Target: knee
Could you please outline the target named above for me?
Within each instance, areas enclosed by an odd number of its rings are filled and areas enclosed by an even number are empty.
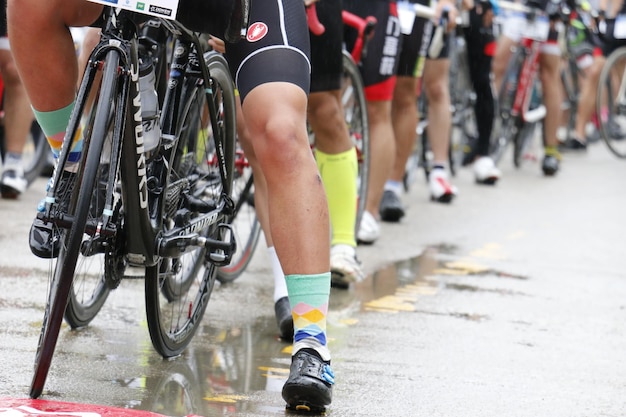
[[[449,96],[449,89],[447,79],[445,80],[437,80],[429,83],[425,86],[426,92],[429,102],[434,103],[440,103],[444,100]]]

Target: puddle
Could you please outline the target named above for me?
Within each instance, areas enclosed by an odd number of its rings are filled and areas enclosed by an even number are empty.
[[[289,372],[291,344],[278,339],[274,316],[265,316],[252,323],[226,329],[206,325],[198,331],[193,343],[182,356],[169,361],[156,361],[147,365],[151,375],[115,381],[117,385],[137,391],[136,399],[125,403],[125,407],[147,410],[174,417],[196,414],[200,416],[231,415],[238,413],[257,413],[261,415],[285,415],[285,410],[277,399]],[[521,279],[528,278],[493,270],[472,259],[460,259],[451,255],[456,248],[448,246],[430,247],[419,256],[392,264],[375,272],[364,281],[346,290],[332,289],[329,310],[329,329],[331,333],[338,330],[337,326],[349,327],[358,321],[362,314],[417,314],[445,316],[476,322],[488,321],[488,316],[460,311],[429,311],[420,305],[421,298],[438,296],[447,291],[488,292],[511,296],[524,295],[513,291],[481,287],[472,283],[459,283],[459,277],[466,276],[474,278],[482,276]]]

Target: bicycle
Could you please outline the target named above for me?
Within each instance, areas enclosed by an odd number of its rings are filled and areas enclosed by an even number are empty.
[[[466,41],[463,33],[464,27],[457,26],[451,36],[449,52],[450,66],[450,94],[452,109],[452,118],[449,157],[450,170],[452,175],[456,175],[459,169],[463,164],[463,160],[467,152],[471,147],[470,141],[478,136],[477,122],[474,109],[476,101],[476,97],[470,77]]]
[[[495,138],[492,144],[490,155],[496,164],[500,161],[509,144],[513,142],[513,161],[515,167],[520,167],[524,155],[534,136],[537,124],[545,117],[546,109],[541,103],[540,94],[540,84],[536,76],[538,72],[540,45],[547,40],[549,28],[548,18],[539,9],[505,1],[499,3],[500,7],[522,15],[525,29],[521,31],[523,37],[515,49],[503,77],[503,81],[498,95],[496,123],[494,127]]]
[[[100,42],[91,53],[76,97],[76,101],[46,200],[45,210],[37,216],[45,222],[51,222],[61,245],[56,260],[51,260],[48,295],[36,356],[30,396],[36,399],[43,391],[63,318],[74,328],[86,325],[97,315],[111,290],[117,288],[130,267],[145,268],[145,299],[148,328],[154,349],[165,358],[179,355],[190,342],[206,309],[214,284],[217,266],[228,264],[236,245],[229,223],[234,205],[232,197],[235,143],[235,100],[233,83],[224,58],[217,53],[208,51],[198,35],[174,20],[146,15],[120,7],[105,9]],[[173,41],[171,67],[161,114],[161,143],[148,155],[144,149],[139,82],[139,53],[143,62],[154,62],[159,87],[164,85],[168,63],[164,44],[141,34],[153,26],[160,28],[157,32]],[[81,130],[85,142],[75,176],[64,175],[72,140]],[[231,18],[228,35],[235,37],[247,26],[247,2],[242,1]]]
[[[626,47],[623,46],[618,48],[609,55],[601,71],[598,83],[596,103],[596,112],[599,130],[602,138],[611,152],[618,158],[626,158],[626,139],[621,136],[615,136],[615,130],[610,124],[619,125],[619,120],[623,120],[626,115]]]
[[[564,64],[561,70],[561,81],[563,85],[564,95],[562,110],[567,112],[567,120],[564,127],[563,136],[566,139],[570,137],[572,132],[575,128],[576,117],[580,98],[580,82],[586,77],[585,68],[592,63],[594,50],[593,45],[588,41],[593,35],[589,27],[591,15],[577,8],[572,9],[562,4],[560,10],[560,17],[564,24],[564,29],[560,34],[559,43],[561,47]]]

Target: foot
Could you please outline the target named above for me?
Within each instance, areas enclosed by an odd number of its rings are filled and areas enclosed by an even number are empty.
[[[448,203],[452,201],[458,192],[457,188],[449,183],[447,172],[441,168],[435,168],[430,172],[428,181],[431,198],[431,200],[444,203]]]
[[[282,390],[282,397],[287,403],[287,408],[292,410],[318,413],[325,412],[326,406],[330,405],[332,398],[332,386],[334,383],[334,374],[330,365],[330,361],[324,361],[316,351],[312,349],[300,349],[292,358],[289,376]]]
[[[380,236],[380,226],[377,221],[372,214],[364,210],[357,235],[357,242],[363,244],[373,244]]]
[[[554,155],[545,155],[542,164],[542,170],[545,176],[554,176],[558,172],[560,163],[560,158]]]
[[[29,245],[33,254],[38,257],[43,258],[57,258],[60,247],[60,233],[58,228],[54,226],[52,222],[43,220],[43,213],[45,206],[42,201],[38,208],[38,213],[32,224],[29,235]],[[58,193],[61,197],[57,204],[57,210],[62,213],[66,213],[68,209],[76,174],[64,171],[61,176],[58,188]]]
[[[284,296],[275,302],[275,315],[281,339],[288,341],[293,340],[294,328],[293,318],[292,316],[291,309],[288,297]]]
[[[404,216],[405,212],[401,201],[398,195],[394,191],[390,190],[385,190],[383,194],[381,202],[379,211],[380,211],[381,220],[389,222],[397,222]]]
[[[500,177],[501,173],[499,169],[495,166],[493,159],[487,156],[482,156],[474,161],[473,166],[475,177],[476,182],[480,184],[485,184],[492,185],[496,183]]]
[[[0,180],[0,191],[2,198],[9,199],[16,199],[26,190],[28,183],[24,176],[23,168],[21,166],[15,167],[11,166],[9,167],[5,167],[5,169]]]
[[[331,286],[339,288],[348,288],[349,284],[355,282],[361,282],[364,278],[364,274],[361,268],[361,264],[356,255],[356,248],[343,244],[338,245],[334,245],[331,249],[330,258],[331,282]]]
[[[612,119],[610,119],[607,124],[607,129],[609,137],[615,140],[618,140],[626,138],[626,133],[622,127],[616,120]]]
[[[587,149],[587,144],[585,139],[582,139],[575,134],[573,134],[565,140],[560,146],[560,148],[566,150],[583,151]]]

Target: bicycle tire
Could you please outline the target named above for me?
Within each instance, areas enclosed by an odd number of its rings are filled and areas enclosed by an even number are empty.
[[[65,321],[73,329],[87,326],[96,316],[103,306],[111,290],[118,286],[124,272],[119,267],[123,255],[119,254],[115,237],[99,237],[84,241],[77,263],[65,313]],[[101,158],[97,171],[95,185],[92,189],[92,195],[87,222],[94,225],[100,222],[99,217],[103,211],[106,197],[110,155],[114,152],[111,149],[114,125],[113,124],[114,104],[108,104],[104,106],[109,109],[109,119],[103,141],[99,147]],[[81,117],[83,129],[82,134],[85,139],[91,137],[97,132],[89,127],[94,126],[97,113],[98,106],[89,104],[89,93],[76,99],[76,107],[86,109]],[[120,219],[120,203],[118,203],[111,216],[111,224],[117,224]],[[90,90],[95,93],[98,87],[92,84]],[[109,88],[100,83],[100,88]]]
[[[618,137],[613,137],[609,128],[609,123],[617,123],[618,118],[622,118],[626,117],[626,75],[624,71],[624,65],[626,65],[626,47],[620,47],[610,54],[601,71],[598,83],[596,102],[596,112],[601,136],[609,149],[615,156],[622,159],[626,157],[626,138]],[[621,70],[621,77],[615,77],[614,69]]]
[[[119,56],[117,51],[110,51],[107,55],[103,70],[103,77],[100,91],[99,102],[103,105],[96,107],[92,137],[85,137],[85,144],[76,178],[76,183],[73,188],[68,213],[73,219],[71,229],[59,229],[62,245],[57,259],[52,271],[52,278],[35,360],[35,366],[30,393],[31,398],[37,398],[42,392],[48,374],[73,282],[75,270],[80,252],[83,248],[83,239],[88,217],[103,144],[106,136],[110,113],[110,106],[117,92],[117,72]],[[57,199],[62,197],[57,195]]]
[[[260,223],[256,215],[254,203],[254,197],[253,178],[249,167],[237,174],[234,184],[235,206],[235,212],[230,224],[236,237],[236,242],[244,242],[243,245],[238,244],[237,249],[230,264],[226,266],[219,267],[217,273],[217,278],[219,282],[224,283],[232,282],[239,277],[245,270],[252,259],[260,238],[262,230]]]
[[[232,282],[241,276],[252,259],[262,231],[260,223],[256,215],[254,203],[254,186],[252,170],[237,140],[235,167],[235,179],[233,185],[233,192],[235,209],[229,223],[232,227],[238,245],[230,264],[218,268],[217,275],[217,280],[222,283]],[[217,77],[222,77],[222,82],[226,82],[226,74],[222,74],[218,68],[208,69]]]
[[[525,123],[521,122],[521,118],[517,120],[521,123],[517,127],[512,141],[513,143],[513,161],[515,168],[520,168],[522,164],[525,155],[532,142],[537,127],[539,122]]]
[[[45,168],[49,163],[49,155],[51,151],[46,138],[38,123],[34,120],[32,123],[24,150],[23,156],[24,176],[27,181],[28,185],[32,184],[39,176],[41,176]]]
[[[348,51],[343,51],[342,65],[343,69],[341,93],[345,121],[352,141],[355,146],[357,154],[358,171],[357,182],[357,198],[356,207],[357,213],[355,225],[355,236],[358,231],[360,224],[366,205],[369,180],[370,162],[371,158],[370,149],[369,123],[367,109],[367,103],[364,91],[364,86],[361,74],[359,69]]]
[[[586,55],[593,56],[593,48],[589,45],[578,46],[575,50],[569,50],[566,64],[562,68],[560,74],[561,82],[563,86],[564,94],[564,102],[562,105],[562,110],[567,111],[568,115],[563,138],[567,139],[575,129],[575,124],[578,107],[578,103],[580,94],[579,81],[579,77],[585,75],[578,65],[578,59]]]
[[[217,125],[205,129],[203,116],[207,105],[204,86],[193,81],[192,91],[183,102],[181,117],[182,125],[177,146],[177,155],[172,165],[169,188],[175,184],[170,181],[179,178],[189,183],[191,195],[200,199],[211,199],[230,198],[233,184],[224,181],[232,182],[234,161],[234,146],[236,138],[234,86],[225,59],[216,53],[210,53],[203,56],[210,72],[216,107],[219,111]],[[156,351],[166,358],[179,355],[192,340],[207,307],[216,278],[217,267],[210,257],[206,248],[198,247],[177,258],[160,260],[157,265],[146,268],[145,281],[145,299],[148,327],[152,343]],[[204,159],[202,164],[198,162],[198,149],[226,149],[228,180],[220,178],[218,165],[210,162],[211,158]],[[221,213],[222,220],[200,233],[205,236],[216,238],[221,232],[217,224],[228,222],[227,214]],[[209,130],[220,135],[227,142],[216,145],[198,144],[198,141],[209,141]],[[166,209],[166,225],[173,217],[171,211]]]
[[[512,116],[511,111],[516,93],[523,62],[526,57],[526,52],[524,48],[517,48],[508,64],[498,96],[498,113],[497,122],[494,130],[495,136],[491,144],[490,155],[496,165],[499,163],[508,146],[511,142],[512,134],[517,127],[520,126],[520,122],[515,120],[519,116]]]

